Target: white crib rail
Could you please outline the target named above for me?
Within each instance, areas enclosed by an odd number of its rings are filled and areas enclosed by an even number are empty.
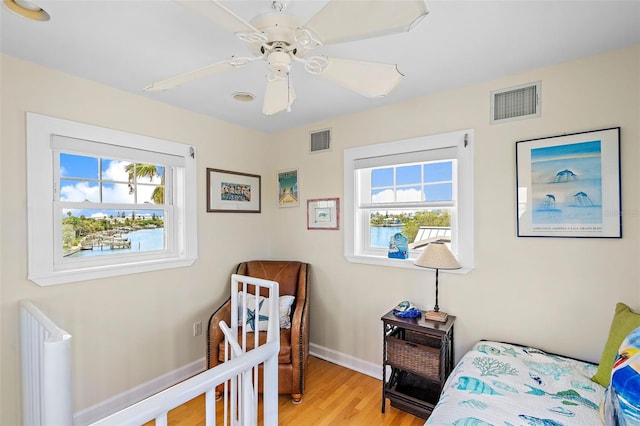
[[[207,426],[216,426],[215,401],[215,387],[224,383],[224,425],[230,418],[231,424],[246,426],[257,425],[257,411],[258,365],[263,364],[264,379],[263,390],[263,418],[265,426],[275,426],[278,422],[278,376],[277,372],[279,345],[279,286],[277,282],[242,276],[233,274],[231,281],[231,325],[230,329],[223,321],[219,325],[225,335],[226,347],[235,347],[235,350],[226,350],[232,356],[226,362],[206,371],[92,424],[92,426],[131,425],[140,425],[155,418],[156,426],[167,426],[167,413],[172,409],[204,393],[206,406],[205,413]],[[253,285],[257,296],[263,286],[269,290],[268,305],[269,316],[266,343],[259,346],[257,333],[255,333],[254,349],[246,352],[246,327],[242,327],[242,344],[238,343],[234,336],[238,336],[238,299],[237,294],[239,282],[246,297],[248,285]],[[244,305],[243,318],[247,318],[246,303]]]
[[[21,300],[20,307],[23,413],[23,424],[31,426],[48,425],[71,425],[73,416],[72,405],[71,360],[71,335],[60,328],[31,302]]]

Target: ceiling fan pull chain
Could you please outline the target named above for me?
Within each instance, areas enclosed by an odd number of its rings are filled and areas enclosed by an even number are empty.
[[[287,73],[287,112],[291,112],[291,107],[292,103],[291,96],[291,90],[290,73]]]

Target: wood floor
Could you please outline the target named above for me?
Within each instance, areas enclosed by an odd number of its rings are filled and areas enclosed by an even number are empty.
[[[356,425],[375,426],[379,425],[412,426],[424,425],[425,420],[391,407],[387,399],[386,414],[381,414],[381,381],[314,357],[310,357],[306,380],[305,392],[302,402],[294,406],[289,395],[279,396],[279,425],[314,425]],[[197,426],[204,425],[204,396],[202,395],[171,411],[168,416],[168,425],[173,426]],[[215,424],[223,425],[220,415]]]

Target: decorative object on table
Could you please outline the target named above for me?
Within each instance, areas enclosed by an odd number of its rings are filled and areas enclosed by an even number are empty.
[[[401,301],[393,310],[393,314],[398,317],[405,318],[415,318],[421,316],[421,311],[412,303],[408,301]]]
[[[397,233],[390,237],[388,254],[388,258],[405,259],[409,257],[408,243],[408,239],[401,233]]]
[[[298,188],[299,184],[298,179],[298,169],[291,169],[278,172],[277,176],[278,182],[278,207],[295,207],[299,206],[299,195]]]
[[[426,312],[425,319],[443,322],[447,322],[448,313],[440,311],[438,303],[438,271],[441,269],[449,270],[460,269],[461,267],[451,252],[450,252],[445,243],[441,242],[430,242],[413,264],[417,266],[428,268],[436,270],[436,285],[435,287],[436,293],[434,310]]]
[[[564,237],[621,238],[620,151],[620,127],[611,128],[536,139],[525,140],[516,142],[517,193],[517,236],[522,237]]]
[[[250,213],[261,213],[261,176],[250,174],[217,169],[207,168],[207,212],[227,212]]]
[[[322,198],[320,199],[311,199],[307,200],[307,229],[311,230],[314,229],[337,230],[339,229],[339,198]]]

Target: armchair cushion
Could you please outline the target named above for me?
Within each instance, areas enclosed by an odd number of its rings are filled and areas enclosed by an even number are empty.
[[[258,296],[257,313],[256,312],[256,296],[252,294],[246,294],[247,314],[246,322],[243,318],[243,313],[244,309],[243,300],[244,292],[238,291],[238,316],[239,322],[242,326],[247,325],[249,330],[255,331],[257,320],[257,327],[259,331],[266,331],[268,323],[268,306],[264,303],[266,298],[262,296]],[[279,296],[279,324],[280,328],[291,328],[291,307],[295,299],[292,295]]]

